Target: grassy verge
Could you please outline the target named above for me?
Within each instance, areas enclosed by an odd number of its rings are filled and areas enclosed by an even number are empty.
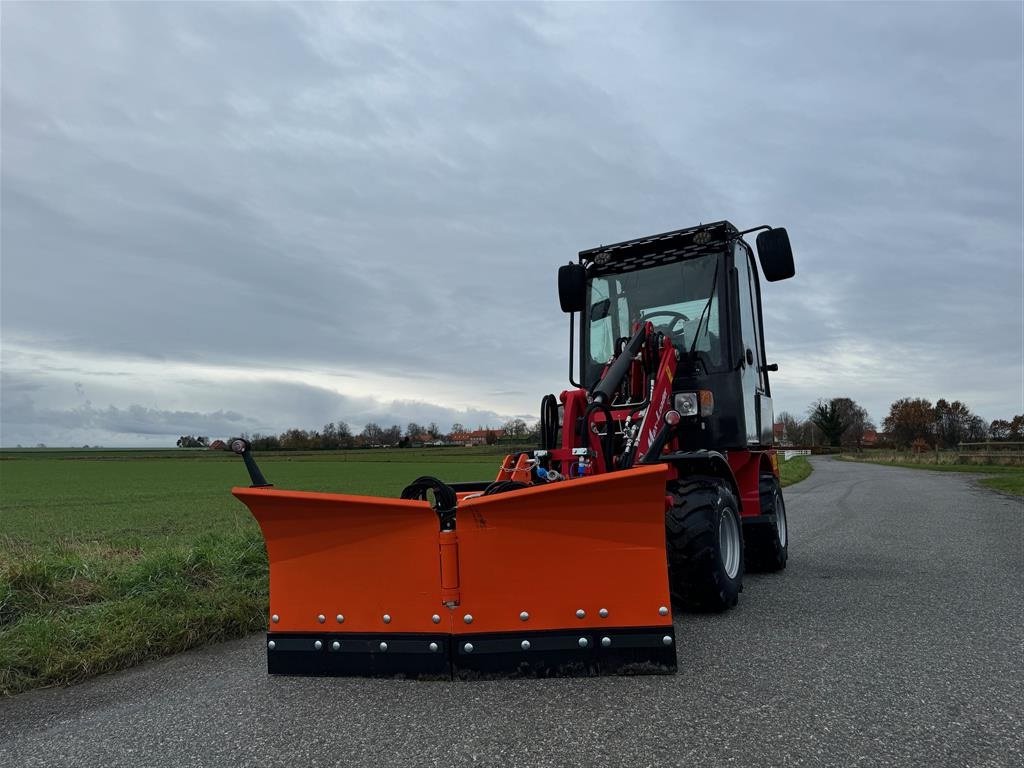
[[[799,482],[807,478],[812,473],[812,466],[805,456],[795,456],[787,461],[781,461],[779,466],[780,472],[781,483],[783,487]]]
[[[67,542],[40,549],[2,541],[8,557],[0,577],[0,694],[11,694],[34,687],[74,681],[209,642],[242,636],[263,627],[267,597],[267,564],[261,536],[255,531],[246,534],[201,536],[189,545],[158,546],[140,550],[110,548],[90,542]]]
[[[905,456],[898,455],[894,458],[887,456],[873,456],[869,454],[844,454],[837,458],[847,461],[857,461],[897,467],[935,471],[979,474],[985,476],[978,481],[983,486],[1016,496],[1024,496],[1024,467],[1007,465],[983,464],[961,464],[942,461],[912,460]]]
[[[999,475],[992,477],[987,477],[980,480],[981,484],[986,487],[1019,497],[1024,497],[1024,471],[1019,473]]]

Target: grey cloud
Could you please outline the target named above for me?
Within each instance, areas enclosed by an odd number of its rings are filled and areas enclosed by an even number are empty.
[[[369,422],[404,425],[411,421],[423,423],[435,422],[445,431],[458,421],[467,426],[498,426],[511,417],[488,410],[469,408],[458,409],[420,400],[382,400],[370,397],[348,397],[324,388],[284,382],[242,383],[230,385],[228,399],[234,405],[233,410],[193,411],[160,409],[134,404],[124,407],[112,405],[96,406],[91,400],[63,407],[39,407],[36,402],[48,385],[45,376],[25,372],[15,373],[4,372],[0,382],[0,445],[45,443],[49,445],[76,445],[87,443],[115,446],[135,442],[169,445],[181,434],[197,434],[225,438],[243,433],[279,433],[288,428],[318,429],[328,422],[344,421],[357,432]],[[87,395],[86,388],[76,381],[71,387],[80,398]],[[190,382],[209,387],[211,382]]]
[[[452,381],[472,385],[496,412],[522,412],[566,384],[566,327],[555,300],[554,269],[584,247],[713,219],[787,225],[798,253],[798,279],[765,288],[769,352],[781,363],[776,406],[802,411],[814,387],[785,373],[830,358],[839,348],[877,349],[841,386],[880,419],[890,400],[934,386],[950,397],[969,391],[991,419],[1021,408],[1022,331],[1022,11],[1017,5],[931,5],[924,22],[916,5],[361,5],[202,4],[5,4],[4,20],[0,194],[3,336],[64,351],[251,367],[388,374],[409,381],[408,396],[459,411],[462,404],[445,400]],[[233,409],[231,393],[207,385],[209,412]],[[291,410],[309,420],[333,401],[311,393],[310,406]],[[239,410],[271,415],[277,404],[270,393]],[[143,399],[126,391],[120,409]]]

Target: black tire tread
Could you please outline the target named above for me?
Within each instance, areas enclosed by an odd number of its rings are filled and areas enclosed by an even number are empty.
[[[780,542],[776,526],[772,524],[746,530],[747,538],[745,549],[746,566],[748,571],[769,573],[785,570],[788,560],[788,540],[785,546]],[[760,477],[759,488],[762,514],[770,517],[774,524],[775,506],[774,493],[776,489],[781,493],[781,484],[772,474],[765,474]]]
[[[744,565],[741,557],[739,571],[734,579],[729,579],[721,563],[718,538],[718,515],[722,504],[729,504],[738,513],[738,502],[730,487],[718,477],[692,476],[668,484],[667,491],[674,501],[666,514],[666,546],[668,558],[670,591],[673,603],[676,607],[718,612],[723,611],[736,605],[741,590]],[[740,525],[741,545],[743,532]]]

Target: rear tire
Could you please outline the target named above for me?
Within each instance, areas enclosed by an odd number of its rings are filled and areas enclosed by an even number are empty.
[[[767,519],[767,523],[747,528],[746,566],[749,571],[770,572],[777,572],[786,568],[788,557],[788,527],[782,490],[778,479],[771,475],[762,475],[759,484],[761,512]]]
[[[673,602],[678,607],[720,612],[736,605],[742,586],[744,567],[742,526],[737,498],[727,483],[719,478],[699,476],[668,483],[667,491],[674,501],[666,514],[666,545],[668,560],[670,590]]]

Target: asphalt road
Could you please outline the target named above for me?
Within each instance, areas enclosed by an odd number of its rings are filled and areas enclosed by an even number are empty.
[[[139,766],[289,765],[692,766],[1024,766],[1024,588],[1024,503],[977,487],[966,476],[816,460],[812,477],[786,491],[792,542],[789,568],[780,575],[748,577],[739,608],[722,616],[677,616],[680,673],[673,677],[652,677],[451,683],[267,677],[262,636],[217,646],[107,676],[71,688],[38,691],[0,701],[0,752],[6,765]]]

